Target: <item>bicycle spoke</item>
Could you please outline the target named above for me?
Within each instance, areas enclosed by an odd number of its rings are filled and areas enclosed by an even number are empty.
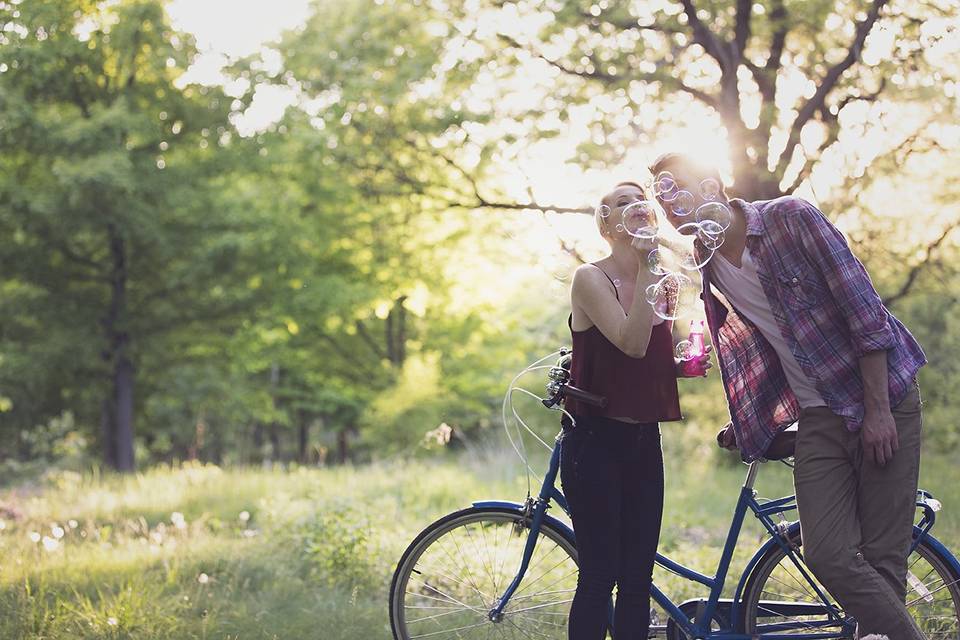
[[[494,586],[494,592],[495,590],[495,580],[491,569],[488,565],[485,554],[481,554],[477,544],[473,536],[471,536],[469,527],[468,525],[463,527],[466,534],[473,544],[474,549],[478,552],[481,564],[486,571],[491,580],[491,586]],[[483,535],[483,521],[477,523]]]
[[[554,606],[560,604],[570,603],[573,599],[572,598],[566,600],[556,601],[548,603],[540,604],[524,608],[510,611],[510,613],[514,613],[514,614],[526,611],[530,611],[550,606]]]
[[[565,589],[552,591],[542,591],[538,593],[534,594],[529,594],[522,596],[516,597],[518,596],[511,597],[511,602],[549,595],[554,595],[562,593],[573,593],[577,590],[574,587],[569,589]]]
[[[433,573],[442,578],[454,581],[466,587],[474,588],[484,601],[493,601],[490,597],[476,589],[472,586],[458,579],[443,573],[438,570],[420,563],[418,563],[417,567],[423,567],[425,571]]]
[[[547,554],[543,555],[537,559],[534,563],[527,568],[525,575],[532,574],[535,569],[541,565],[547,556],[549,556],[551,552],[560,546],[555,543],[554,548],[550,550]],[[561,564],[565,560],[569,557],[565,557],[558,565],[556,565],[540,576],[537,579],[548,573]],[[525,590],[526,586],[528,586],[534,582],[537,582],[535,580],[517,590],[514,595],[516,595]],[[535,550],[536,553],[536,547]]]
[[[777,578],[771,574],[768,578],[782,585],[786,588],[791,590],[805,597],[816,598],[814,595],[807,590],[799,589]]]
[[[522,587],[516,592],[518,594],[531,586],[565,562],[569,558],[564,558],[559,562],[548,570],[544,572],[539,576]]]
[[[563,580],[576,574],[580,570],[577,568],[551,583],[544,589],[549,589]]]
[[[424,594],[410,594],[422,597],[437,600],[441,602],[452,602],[472,611],[480,612],[486,614],[480,608],[472,607],[441,591],[432,585],[424,581],[420,580],[425,587],[437,593],[448,600],[444,600]],[[412,575],[410,579],[414,579]]]
[[[455,613],[463,613],[463,609],[454,609],[450,611],[412,620],[407,620],[406,622],[411,625],[416,623],[439,618],[451,615]]]
[[[486,598],[477,586],[472,577],[472,572],[468,566],[464,563],[457,563],[457,562],[443,544],[442,544],[438,538],[437,542],[437,546],[443,550],[450,559],[461,568],[464,570],[466,580],[477,593],[480,594],[482,599],[486,602]],[[463,558],[462,550],[461,552],[456,541],[455,536],[451,535],[454,543]]]
[[[544,620],[539,618],[531,617],[531,615],[525,614],[518,616],[514,616],[520,618],[527,622],[536,626],[543,626],[543,625],[565,629],[568,625],[548,620]]]
[[[419,638],[431,637],[446,633],[453,633],[482,626],[489,623],[487,620],[476,624],[455,628],[456,629],[443,630],[410,636],[411,640]],[[459,633],[456,634],[460,637]]]
[[[957,583],[960,582],[960,580],[954,580],[950,582],[942,584],[942,585],[931,591],[929,595],[936,593]],[[909,602],[905,605],[908,607],[912,606],[925,599],[926,595],[919,598]]]
[[[467,571],[467,578],[474,586],[478,592],[481,592],[474,579],[474,574],[472,569],[468,564],[464,564]],[[466,558],[474,557],[465,554],[457,541],[457,535],[451,535],[450,537],[457,549],[457,550],[461,557]],[[459,535],[466,535],[467,539],[472,541],[469,534],[468,525],[465,525],[458,528],[456,531],[464,531]],[[481,565],[483,562],[481,558]]]
[[[795,568],[792,564],[783,564],[786,573],[800,586],[803,591],[813,599],[819,600],[819,596],[818,596],[808,588],[810,585],[809,581],[801,582],[800,578],[793,574],[793,569]]]
[[[532,637],[527,632],[524,628],[520,627],[516,622],[505,616],[503,620],[508,623],[512,625],[523,633],[525,637],[530,638]],[[536,635],[550,639],[552,637],[536,630],[532,630]]]

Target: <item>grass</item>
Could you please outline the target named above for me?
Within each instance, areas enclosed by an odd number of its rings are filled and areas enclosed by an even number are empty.
[[[6,507],[0,531],[0,638],[58,639],[63,638],[369,639],[390,638],[386,605],[388,583],[397,559],[411,539],[431,521],[478,498],[524,499],[526,484],[510,454],[495,449],[425,460],[379,462],[367,466],[318,469],[226,469],[197,465],[155,468],[131,477],[55,474],[41,484],[17,487],[0,494],[0,504]],[[719,554],[745,467],[728,462],[705,448],[667,459],[667,505],[660,549],[691,567],[710,573]],[[945,456],[926,456],[920,483],[945,503],[934,533],[950,546],[960,550],[960,503],[955,465]],[[789,468],[771,463],[762,469],[757,487],[761,495],[775,497],[790,492]],[[758,543],[759,526],[748,522],[735,563],[741,566]],[[701,593],[666,576],[657,576],[670,595],[681,598]],[[665,435],[666,452],[679,449],[679,436]]]

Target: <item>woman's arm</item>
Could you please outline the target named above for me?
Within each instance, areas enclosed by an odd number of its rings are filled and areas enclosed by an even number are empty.
[[[609,280],[597,266],[588,264],[580,266],[574,274],[571,292],[571,301],[573,306],[583,312],[608,340],[629,357],[642,358],[645,354],[650,338],[654,321],[654,312],[652,306],[646,302],[645,295],[646,288],[660,279],[647,269],[645,263],[641,263],[637,276],[632,304],[628,311],[624,311],[611,288]]]

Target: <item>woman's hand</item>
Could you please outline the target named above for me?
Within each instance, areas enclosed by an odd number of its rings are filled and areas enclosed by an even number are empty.
[[[646,270],[646,259],[650,252],[658,247],[658,241],[656,237],[650,238],[634,236],[631,242],[631,246],[641,254],[641,270]]]
[[[675,360],[677,376],[682,378],[703,377],[707,377],[708,371],[712,366],[709,355],[712,350],[712,345],[706,345],[705,349],[703,354],[690,360],[683,361]]]

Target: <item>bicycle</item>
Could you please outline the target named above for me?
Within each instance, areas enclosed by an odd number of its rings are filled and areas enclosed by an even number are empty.
[[[390,619],[394,638],[401,640],[424,638],[566,638],[568,609],[576,587],[577,553],[573,530],[547,512],[553,502],[569,514],[568,504],[556,485],[563,431],[556,436],[547,470],[536,499],[528,493],[526,501],[484,500],[445,516],[428,526],[411,542],[398,563],[390,587]],[[856,624],[829,595],[804,565],[799,522],[773,519],[797,508],[794,495],[772,500],[758,500],[754,485],[762,462],[791,458],[796,432],[781,432],[761,461],[750,462],[714,576],[707,576],[658,553],[656,565],[710,590],[707,596],[676,603],[654,584],[650,596],[669,617],[665,624],[651,625],[651,636],[677,640],[688,638],[721,640],[853,638]],[[922,515],[916,524],[908,564],[908,609],[930,640],[960,639],[960,562],[930,533],[941,505],[927,491],[919,490],[916,504]],[[742,526],[749,511],[761,522],[768,539],[756,550],[739,579],[732,598],[721,598]],[[545,407],[557,408],[566,396],[601,405],[603,399],[572,386],[569,381],[569,351],[560,350],[560,360],[549,371],[548,397],[541,399]],[[609,630],[615,638],[611,604]],[[513,382],[504,401],[505,408],[514,388]],[[526,368],[519,376],[555,354]]]

